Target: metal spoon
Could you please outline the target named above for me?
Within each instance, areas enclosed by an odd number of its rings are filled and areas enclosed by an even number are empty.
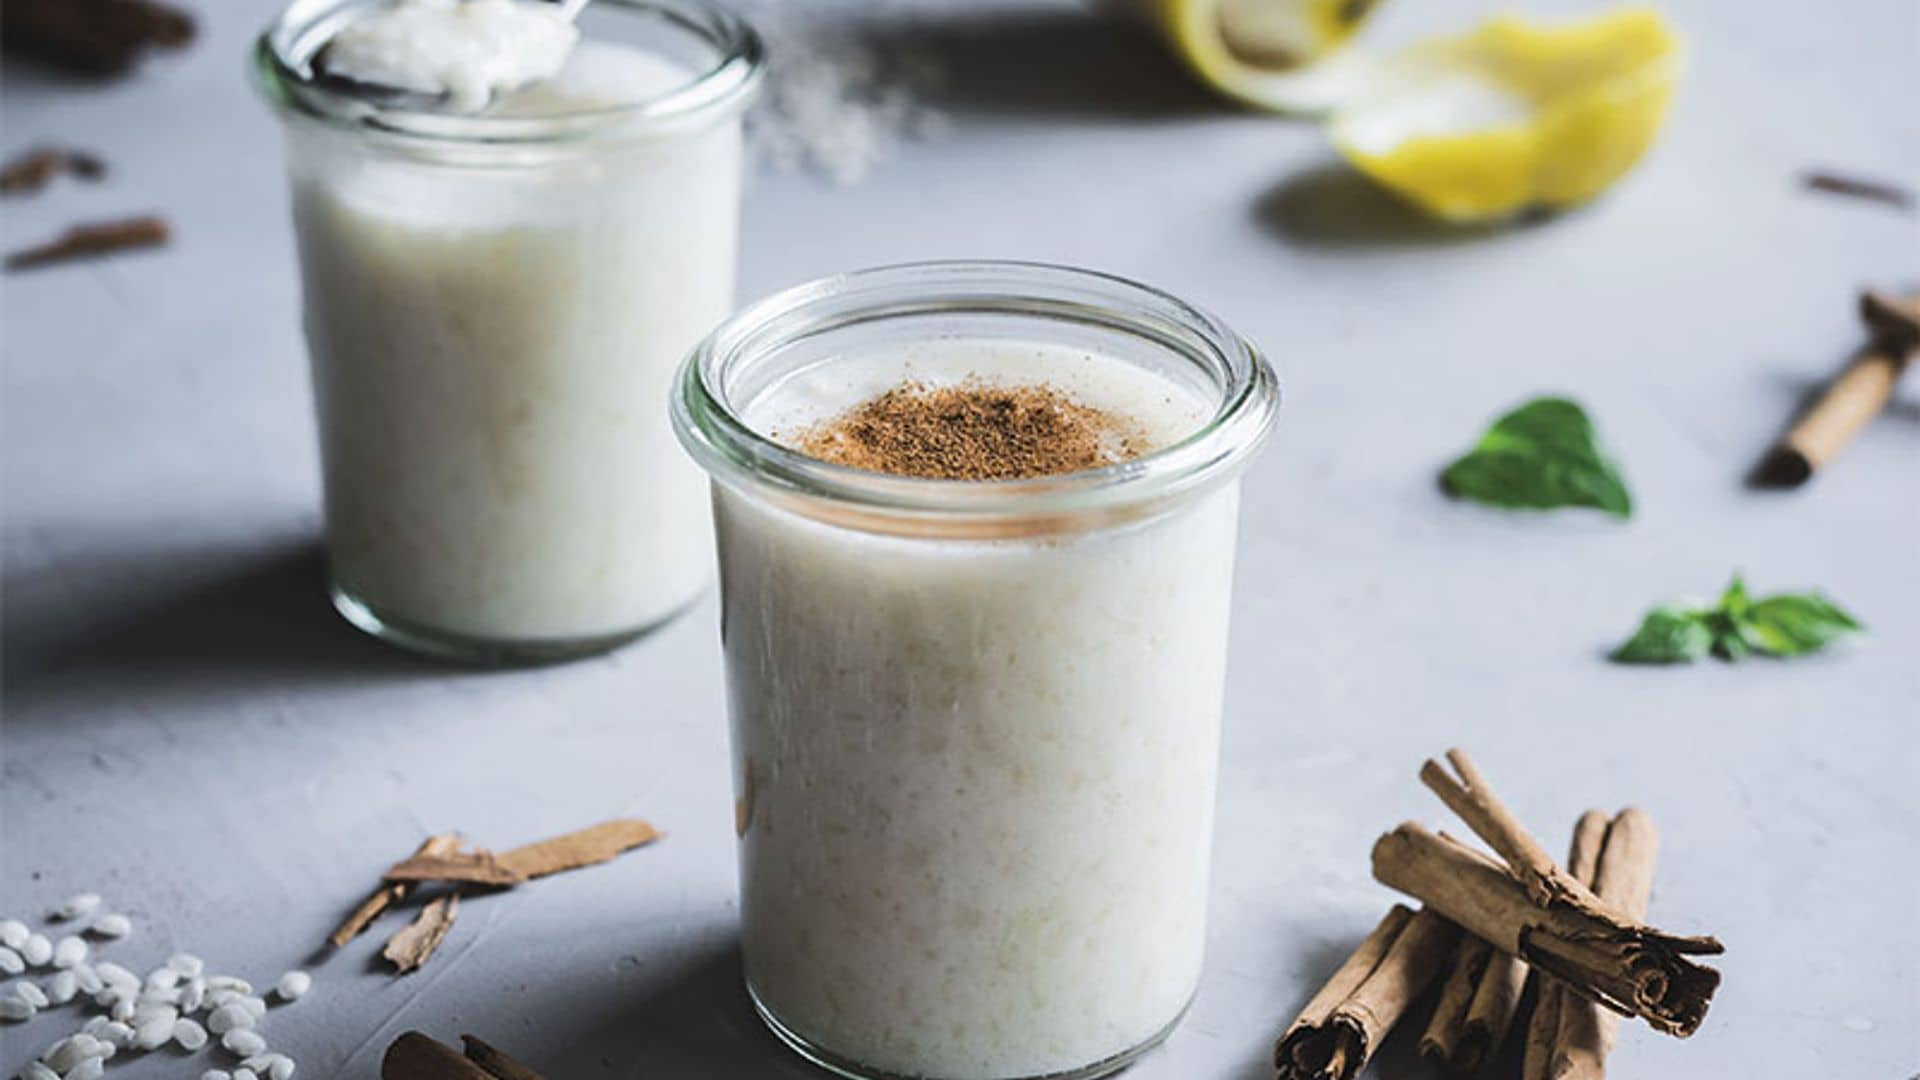
[[[331,69],[328,58],[333,42],[329,41],[313,54],[310,64],[315,85],[334,93],[356,98],[378,107],[418,111],[440,111],[449,109],[452,95],[444,91],[435,93],[364,80]],[[561,18],[571,24],[591,0],[551,0],[559,5]]]

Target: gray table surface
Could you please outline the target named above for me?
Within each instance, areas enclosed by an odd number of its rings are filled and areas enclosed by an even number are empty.
[[[1471,235],[1428,227],[1342,170],[1313,127],[1228,109],[1196,90],[1151,44],[1066,6],[953,6],[923,13],[906,37],[945,61],[952,130],[844,189],[804,176],[761,177],[746,199],[742,296],[849,267],[950,255],[1068,261],[1139,277],[1213,307],[1272,352],[1287,389],[1278,438],[1248,478],[1205,983],[1185,1026],[1134,1077],[1259,1080],[1272,1037],[1394,897],[1368,878],[1368,844],[1400,819],[1445,820],[1413,776],[1421,758],[1454,743],[1473,748],[1517,810],[1556,850],[1582,808],[1645,805],[1665,832],[1653,920],[1726,940],[1725,981],[1703,1030],[1683,1043],[1628,1026],[1615,1057],[1623,1077],[1907,1077],[1920,1067],[1920,597],[1920,382],[1811,488],[1787,495],[1746,490],[1742,474],[1800,400],[1855,344],[1854,289],[1920,273],[1919,217],[1797,189],[1796,174],[1812,165],[1920,179],[1919,14],[1909,0],[1817,5],[1672,2],[1691,43],[1690,69],[1667,137],[1638,173],[1597,206],[1552,222]],[[4,279],[5,728],[0,913],[33,913],[81,887],[102,891],[138,923],[115,957],[146,965],[181,947],[258,980],[300,963],[379,869],[428,831],[456,827],[497,848],[623,812],[651,817],[671,838],[614,864],[470,903],[439,958],[407,979],[379,972],[374,934],[316,966],[317,989],[266,1029],[313,1076],[368,1077],[399,1030],[484,1033],[553,1076],[679,1078],[811,1076],[756,1026],[738,984],[730,799],[713,601],[617,654],[557,668],[495,673],[436,668],[359,638],[320,596],[316,463],[275,128],[241,82],[241,54],[268,5],[203,2],[207,33],[191,52],[111,87],[77,87],[9,65],[2,149],[65,139],[103,150],[115,175],[0,205],[0,234],[9,250],[79,218],[160,209],[179,229],[169,250]],[[1447,502],[1434,472],[1501,408],[1547,389],[1578,394],[1622,457],[1642,509],[1628,526],[1576,514],[1524,520]],[[1818,585],[1856,610],[1874,631],[1864,646],[1806,661],[1658,670],[1610,666],[1602,656],[1654,600],[1715,591],[1736,566],[1761,590]],[[1450,0],[1389,8],[1377,29],[1387,39],[1468,23],[1479,5]],[[11,1070],[76,1021],[44,1018],[0,1031],[0,1068]],[[196,1075],[201,1061],[156,1054],[113,1075]],[[1377,1075],[1420,1077],[1404,1033],[1389,1043]]]

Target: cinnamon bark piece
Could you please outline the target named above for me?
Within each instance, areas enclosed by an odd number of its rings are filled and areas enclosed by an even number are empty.
[[[1484,975],[1494,951],[1491,945],[1473,935],[1464,935],[1456,950],[1431,1019],[1419,1042],[1418,1049],[1421,1056],[1451,1072],[1468,1072],[1471,1067],[1460,1064],[1466,1018],[1480,980]]]
[[[396,1039],[388,1048],[382,1060],[381,1080],[495,1080],[493,1075],[455,1050],[417,1031],[408,1031]]]
[[[13,271],[34,268],[75,259],[163,245],[169,240],[170,231],[166,221],[156,216],[143,216],[131,218],[72,226],[54,241],[8,254],[5,262],[6,270]]]
[[[1699,1027],[1719,980],[1719,973],[1687,958],[1724,951],[1714,938],[1674,936],[1625,918],[1595,900],[1575,881],[1554,867],[1552,880],[1555,899],[1537,904],[1522,881],[1410,821],[1379,838],[1371,856],[1376,880],[1416,898],[1495,946],[1570,984],[1576,990],[1625,1015],[1638,1016],[1665,1033],[1686,1037]]]
[[[1351,1080],[1360,1070],[1406,1009],[1440,973],[1460,934],[1459,928],[1430,910],[1412,911],[1397,903],[1311,1000],[1275,1046],[1275,1062],[1279,1080]]]
[[[1889,403],[1898,380],[1920,351],[1920,296],[1897,298],[1869,291],[1860,296],[1860,314],[1872,338],[1769,453],[1756,474],[1758,483],[1789,488],[1803,483],[1844,449]]]
[[[469,1034],[463,1034],[461,1038],[464,1044],[465,1056],[497,1080],[543,1080],[541,1075],[477,1037]]]
[[[458,915],[459,892],[450,892],[427,903],[412,922],[388,940],[382,955],[394,965],[398,973],[405,974],[422,966],[434,953],[447,935]]]
[[[1897,209],[1910,209],[1914,204],[1914,193],[1903,186],[1885,181],[1827,171],[1815,170],[1803,174],[1803,181],[1807,189],[1878,202]]]
[[[388,882],[372,892],[328,937],[329,943],[336,948],[343,947],[388,909],[404,901],[416,887],[413,882]],[[440,856],[457,852],[464,841],[459,833],[450,832],[431,836],[416,849],[415,857]]]
[[[41,147],[19,155],[0,168],[0,194],[20,194],[36,191],[44,187],[55,177],[64,173],[88,180],[95,180],[105,176],[106,166],[100,158],[84,151],[51,147]]]
[[[1603,898],[1636,919],[1645,917],[1658,850],[1658,835],[1649,816],[1636,808],[1624,809],[1608,827],[1595,878],[1595,889]],[[1551,1067],[1546,1075],[1553,1080],[1604,1080],[1606,1058],[1614,1045],[1619,1019],[1591,1002],[1570,996],[1563,999]]]
[[[498,857],[485,848],[472,851],[414,855],[388,868],[382,878],[389,882],[433,882],[493,886],[505,886],[517,884],[525,880],[523,875],[503,865]]]
[[[1535,977],[1536,1001],[1527,1032],[1522,1074],[1524,1080],[1544,1080],[1552,1075],[1552,1065],[1558,1046],[1563,1009],[1582,1000],[1568,992],[1561,982],[1541,973]],[[1601,811],[1589,810],[1577,820],[1573,835],[1567,866],[1569,874],[1584,885],[1592,886],[1609,824],[1609,818]]]
[[[523,880],[530,880],[605,862],[626,851],[651,843],[663,835],[649,823],[636,817],[612,820],[511,850],[497,857],[499,867]]]

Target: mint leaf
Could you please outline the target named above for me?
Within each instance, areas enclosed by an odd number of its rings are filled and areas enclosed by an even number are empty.
[[[1814,652],[1864,629],[1854,617],[1819,593],[1780,593],[1753,600],[1740,576],[1736,575],[1713,606],[1660,605],[1647,614],[1635,634],[1610,654],[1610,659],[1623,663],[1688,663],[1710,654],[1733,663],[1754,654],[1785,658]]]
[[[1596,508],[1623,519],[1631,517],[1632,501],[1622,476],[1603,450],[1589,417],[1577,403],[1561,397],[1537,398],[1498,418],[1471,452],[1449,465],[1442,475],[1443,487],[1457,497],[1508,508],[1551,509],[1571,506]]]
[[[1791,656],[1817,651],[1840,639],[1863,631],[1864,627],[1852,616],[1818,593],[1776,594],[1752,605],[1746,625],[1747,635],[1761,650],[1776,656]]]
[[[1702,613],[1676,607],[1661,606],[1646,614],[1638,631],[1610,654],[1610,659],[1622,663],[1652,664],[1693,662],[1707,655],[1715,640]]]

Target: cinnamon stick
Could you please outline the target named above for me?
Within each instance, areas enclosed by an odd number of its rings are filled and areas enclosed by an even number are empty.
[[[164,245],[169,240],[170,230],[165,220],[156,216],[143,216],[132,218],[72,226],[53,241],[11,253],[6,257],[5,268],[10,271],[34,268],[78,258]]]
[[[388,1048],[382,1060],[381,1080],[495,1080],[493,1075],[455,1050],[417,1031],[408,1031],[397,1038]]]
[[[1459,939],[1460,928],[1426,908],[1416,913],[1397,903],[1312,999],[1275,1045],[1275,1061],[1279,1080],[1349,1080],[1358,1074],[1383,1038],[1410,1005],[1440,973],[1449,953]]]
[[[1898,209],[1910,209],[1914,203],[1914,193],[1905,187],[1891,182],[1821,170],[1803,173],[1803,182],[1807,189],[1878,202]]]
[[[477,1037],[464,1033],[461,1037],[464,1045],[465,1056],[497,1080],[544,1080],[539,1074]]]
[[[1867,290],[1860,298],[1860,313],[1872,338],[1773,448],[1761,464],[1755,478],[1763,484],[1786,487],[1798,486],[1836,456],[1886,406],[1900,377],[1920,350],[1920,296],[1894,298]]]
[[[457,891],[444,894],[427,903],[413,921],[390,938],[381,954],[402,974],[415,970],[431,958],[450,930],[457,916],[460,896]]]
[[[1602,898],[1637,920],[1645,917],[1658,850],[1658,836],[1650,817],[1636,808],[1623,809],[1607,829],[1595,876],[1595,888]],[[1589,1001],[1568,996],[1562,1002],[1551,1065],[1546,1075],[1553,1080],[1604,1080],[1605,1060],[1614,1045],[1619,1019]]]
[[[415,883],[403,881],[385,883],[370,894],[328,937],[329,943],[336,948],[343,947],[389,908],[402,902],[415,890]],[[458,833],[449,832],[428,837],[416,850],[415,857],[439,856],[457,852],[464,840]]]
[[[1545,904],[1536,903],[1522,881],[1410,821],[1378,839],[1372,857],[1375,879],[1416,898],[1495,946],[1558,978],[1622,1014],[1641,1017],[1661,1032],[1689,1036],[1702,1021],[1719,980],[1718,973],[1687,958],[1724,951],[1713,937],[1677,937],[1628,920],[1598,902],[1581,899],[1592,894],[1556,868],[1552,879],[1557,897]]]
[[[635,818],[615,819],[511,850],[497,857],[499,866],[524,881],[607,862],[623,852],[651,843],[663,835],[646,821]]]
[[[1568,993],[1564,984],[1543,973],[1535,975],[1536,999],[1526,1038],[1522,1075],[1524,1080],[1545,1080],[1552,1075],[1551,1069],[1558,1047],[1563,1011],[1568,1006],[1581,1003],[1582,999]],[[1609,825],[1609,818],[1601,811],[1589,810],[1578,819],[1574,830],[1567,866],[1568,873],[1584,885],[1592,886]]]

